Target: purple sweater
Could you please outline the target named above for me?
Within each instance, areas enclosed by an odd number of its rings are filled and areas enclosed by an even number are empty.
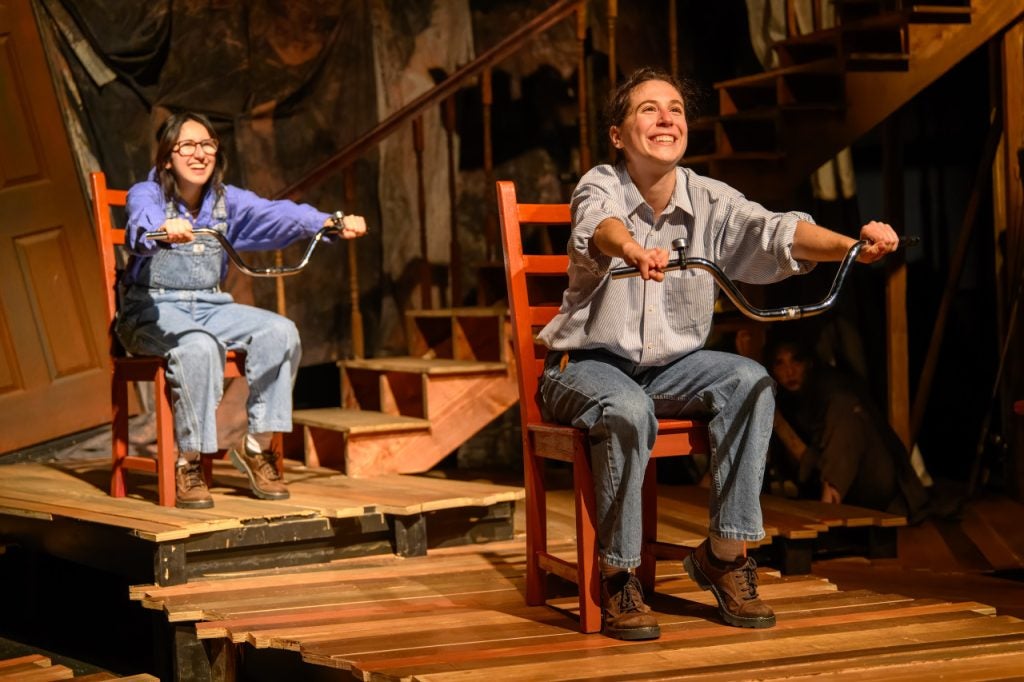
[[[319,230],[330,215],[305,204],[297,204],[288,200],[270,200],[262,198],[250,191],[229,185],[224,185],[227,227],[225,235],[237,252],[281,249],[300,238],[312,236]],[[133,257],[125,274],[125,284],[133,284],[143,261],[160,249],[169,246],[143,238],[144,233],[159,230],[166,220],[165,201],[160,185],[155,181],[155,173],[151,170],[148,180],[136,184],[128,191],[126,207],[127,215],[126,244]],[[212,227],[215,222],[212,215],[216,197],[212,190],[208,190],[203,198],[198,217],[192,221],[195,227]],[[189,212],[180,200],[176,205],[180,216],[191,219]],[[174,248],[180,245],[168,245]]]

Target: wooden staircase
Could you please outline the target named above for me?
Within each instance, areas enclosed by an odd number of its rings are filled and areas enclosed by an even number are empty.
[[[406,317],[410,356],[339,361],[342,383],[340,406],[294,411],[295,432],[285,437],[285,456],[304,459],[307,466],[322,466],[336,469],[354,477],[427,471],[518,401],[515,370],[507,329],[507,310],[501,307],[409,311]]]
[[[924,4],[907,0],[835,0],[839,24],[835,27],[789,38],[773,46],[781,64],[776,69],[715,84],[720,103],[719,115],[694,122],[690,155],[683,162],[740,189],[752,198],[767,202],[785,199],[816,168],[878,124],[897,109],[1024,13],[1022,0],[933,0]]]

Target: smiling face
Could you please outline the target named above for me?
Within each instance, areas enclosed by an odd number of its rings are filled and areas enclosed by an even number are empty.
[[[181,126],[175,145],[165,166],[174,174],[175,182],[179,195],[186,198],[199,195],[203,187],[212,176],[216,161],[216,153],[210,154],[201,143],[211,140],[212,136],[205,126],[194,120],[186,120]],[[194,142],[194,154],[183,155],[180,145],[187,142]]]
[[[611,126],[609,132],[613,146],[622,149],[631,170],[650,170],[662,173],[676,166],[685,152],[688,132],[683,97],[673,85],[661,80],[647,80],[635,87],[630,94],[628,111],[621,124]]]

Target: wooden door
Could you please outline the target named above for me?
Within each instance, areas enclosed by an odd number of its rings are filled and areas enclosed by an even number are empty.
[[[83,192],[76,171],[54,89],[29,0],[0,1],[0,454],[103,423],[110,420],[109,384],[106,364],[105,318],[97,250]]]

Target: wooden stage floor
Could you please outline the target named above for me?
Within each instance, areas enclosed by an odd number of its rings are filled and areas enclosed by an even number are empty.
[[[98,568],[123,571],[119,584],[131,613],[145,614],[173,634],[174,657],[184,679],[488,680],[806,679],[1007,679],[1024,677],[1024,506],[1000,498],[977,500],[966,506],[961,520],[891,528],[898,535],[899,557],[872,559],[856,556],[814,561],[811,574],[789,575],[762,568],[762,594],[778,612],[778,626],[769,630],[742,630],[721,624],[710,594],[696,589],[676,562],[660,562],[655,594],[649,598],[664,631],[658,641],[627,643],[578,632],[571,585],[548,606],[526,607],[520,487],[422,477],[348,479],[326,470],[288,470],[292,499],[284,503],[249,499],[242,478],[218,462],[213,510],[191,511],[155,507],[147,477],[134,481],[138,497],[113,501],[104,494],[107,463],[86,461],[54,465],[8,465],[0,469],[0,546],[17,532],[32,534],[46,552],[82,554]],[[703,535],[691,502],[702,493],[663,487],[663,539],[694,545]],[[549,538],[566,555],[572,552],[571,494],[558,490],[551,495]],[[132,561],[127,549],[113,544],[113,538],[132,537],[135,548],[157,553],[141,571],[126,570]],[[781,507],[772,510],[773,531],[799,542],[803,531]],[[83,616],[85,609],[56,591],[54,622]],[[836,510],[827,523],[861,523],[851,510]],[[256,545],[273,547],[264,560],[252,560]],[[400,557],[392,550],[403,543],[411,551]],[[190,556],[178,565],[164,555]]]
[[[978,602],[909,597],[887,591],[838,589],[835,583],[813,575],[787,577],[763,570],[761,592],[778,613],[778,626],[768,630],[744,630],[721,624],[709,593],[697,589],[675,563],[659,564],[656,593],[650,600],[663,630],[658,641],[626,643],[576,632],[572,597],[552,600],[564,609],[523,605],[523,545],[519,540],[469,548],[455,548],[412,559],[385,557],[347,560],[330,566],[285,573],[200,581],[173,587],[135,587],[131,594],[147,608],[162,610],[172,622],[196,622],[197,637],[212,644],[215,669],[239,671],[238,647],[246,649],[246,662],[258,665],[260,651],[292,652],[296,679],[310,675],[309,667],[338,671],[336,679],[387,680],[628,680],[851,679],[1008,679],[1024,672],[1024,622]],[[251,667],[239,677],[252,680]]]

